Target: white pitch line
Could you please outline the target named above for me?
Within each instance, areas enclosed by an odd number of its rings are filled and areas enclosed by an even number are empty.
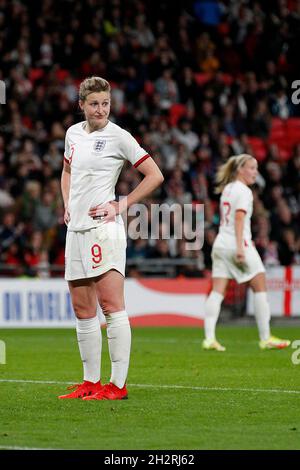
[[[12,446],[6,445],[8,446],[0,446],[0,450],[58,450],[60,449],[46,448],[36,448],[26,447]]]
[[[242,388],[220,387],[191,386],[179,385],[166,385],[144,384],[139,384],[129,383],[128,386],[131,387],[145,388],[166,389],[178,389],[206,391],[218,391],[241,392],[266,393],[275,393],[296,394],[300,394],[300,390],[271,389],[264,389]],[[43,384],[64,385],[70,385],[75,383],[73,382],[51,381],[32,380],[13,379],[0,379],[0,382],[5,383]]]
[[[178,389],[186,389],[204,391],[228,391],[233,392],[237,391],[246,392],[254,392],[281,393],[296,394],[300,394],[300,390],[295,390],[273,389],[261,389],[241,388],[219,387],[205,387],[197,386],[163,385],[139,384],[127,384],[131,386],[143,388],[155,388]]]
[[[0,379],[0,382],[22,383],[44,384],[65,385],[73,385],[74,383],[75,382],[57,381],[51,381],[33,380],[15,379]]]

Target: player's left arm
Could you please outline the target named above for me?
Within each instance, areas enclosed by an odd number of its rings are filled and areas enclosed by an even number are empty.
[[[106,221],[114,220],[115,215],[121,214],[131,206],[136,203],[142,200],[150,194],[165,180],[159,168],[152,158],[150,157],[138,165],[137,169],[144,175],[143,179],[133,191],[119,201],[111,201],[111,202],[93,207],[89,211],[89,215],[92,217],[105,217]]]
[[[68,207],[69,201],[70,184],[71,178],[71,167],[69,163],[65,159],[63,166],[63,168],[61,176],[61,189],[64,205],[65,210],[64,215],[64,221],[67,226],[70,220],[70,216]]]
[[[135,189],[124,198],[119,201],[119,213],[121,213],[134,204],[142,200],[146,197],[150,195],[155,189],[163,183],[164,177],[161,171],[157,165],[151,157],[149,157],[136,168],[145,176]]]
[[[245,220],[246,211],[242,209],[237,209],[235,213],[235,221],[234,223],[235,227],[236,243],[237,247],[236,258],[238,263],[244,263],[245,261],[244,243],[243,236],[243,235]]]

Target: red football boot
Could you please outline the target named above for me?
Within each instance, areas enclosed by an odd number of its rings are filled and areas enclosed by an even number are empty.
[[[89,396],[84,397],[83,400],[120,400],[127,399],[128,397],[128,393],[126,387],[126,383],[122,388],[118,388],[115,384],[111,383],[107,384],[105,384],[101,389],[101,390],[94,394]]]
[[[87,381],[84,381],[84,382],[80,384],[76,384],[67,388],[69,390],[75,389],[74,391],[68,394],[59,396],[58,398],[61,399],[70,399],[87,397],[94,394],[98,392],[103,388],[100,381],[96,383],[91,382]]]

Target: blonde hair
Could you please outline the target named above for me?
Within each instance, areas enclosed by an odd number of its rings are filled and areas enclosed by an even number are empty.
[[[254,157],[248,154],[241,154],[236,156],[232,156],[223,164],[218,168],[215,180],[216,184],[215,193],[217,194],[221,193],[226,185],[231,182],[236,178],[238,170],[245,165],[246,162],[254,158]]]
[[[81,82],[79,89],[79,99],[83,101],[85,101],[85,100],[89,94],[96,92],[109,92],[112,90],[108,81],[100,77],[94,76],[87,78]]]

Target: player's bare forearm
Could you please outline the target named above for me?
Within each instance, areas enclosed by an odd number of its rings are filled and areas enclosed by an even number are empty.
[[[65,163],[62,171],[61,180],[61,190],[65,208],[68,206],[69,197],[70,185],[71,174],[70,165],[69,165]]]
[[[235,216],[235,231],[237,244],[237,248],[239,249],[243,249],[243,235],[244,225],[245,213],[242,211],[236,211]]]
[[[69,197],[70,187],[71,171],[70,167],[71,166],[66,163],[64,163],[64,165],[61,177],[61,188],[64,205],[65,210],[64,219],[65,223],[68,224],[70,220],[70,216],[68,208]]]

